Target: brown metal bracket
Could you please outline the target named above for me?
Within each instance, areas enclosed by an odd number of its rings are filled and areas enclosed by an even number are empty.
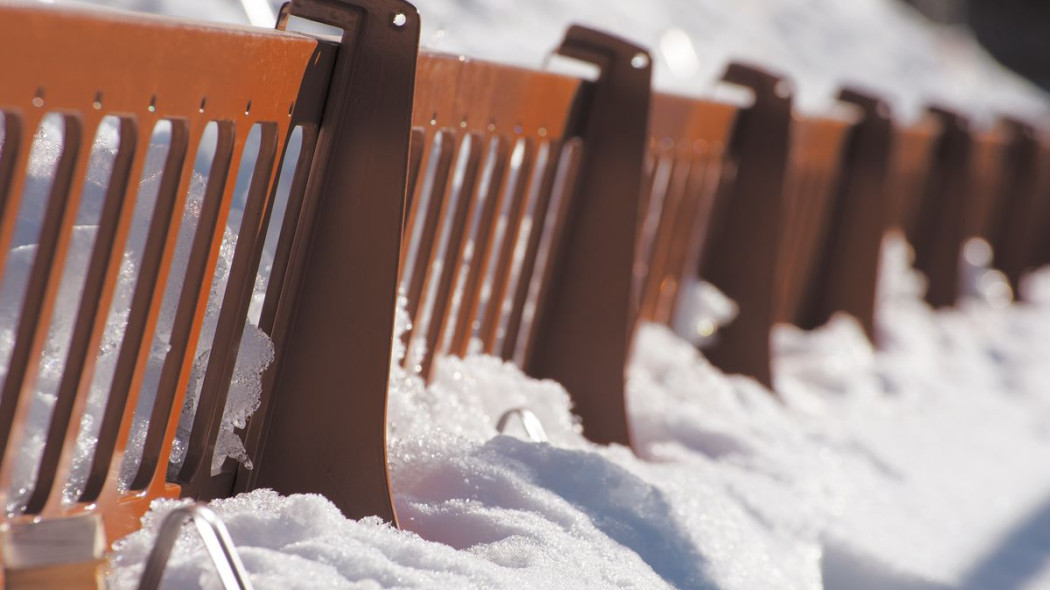
[[[811,309],[803,311],[802,328],[811,329],[826,323],[836,311],[846,312],[859,320],[869,338],[874,341],[874,313],[879,260],[882,238],[889,224],[891,200],[887,198],[886,185],[890,168],[891,148],[894,128],[889,106],[879,98],[851,89],[844,89],[839,96],[839,100],[858,106],[864,116],[854,127],[847,142],[843,171],[834,202],[827,241],[820,249],[823,259],[817,276]]]
[[[1022,121],[1008,118],[1002,121],[1010,136],[1007,160],[1010,169],[1004,171],[1005,184],[1002,196],[1004,200],[998,225],[993,230],[992,241],[997,266],[1008,278],[1015,293],[1019,292],[1020,276],[1033,265],[1029,255],[1038,240],[1039,231],[1040,207],[1050,194],[1050,171],[1046,170],[1041,156],[1045,157],[1034,126]]]
[[[301,276],[291,287],[295,310],[283,348],[279,353],[272,404],[262,421],[253,421],[249,428],[264,428],[255,456],[257,466],[241,488],[269,487],[283,493],[310,492],[324,494],[350,518],[375,515],[396,522],[386,469],[386,401],[397,286],[397,275],[420,20],[414,7],[403,0],[294,0],[289,14],[338,27],[344,31],[322,120],[306,198],[312,206],[299,225],[310,224]]]
[[[928,278],[927,302],[936,307],[946,307],[955,305],[959,290],[959,260],[971,198],[968,183],[972,142],[967,119],[958,114],[940,107],[933,107],[928,111],[942,123],[943,131],[937,145],[929,180],[923,196],[914,230],[910,238],[916,253],[915,266]]]
[[[751,66],[733,62],[722,78],[727,82],[750,88],[754,93],[754,105],[740,112],[729,147],[730,157],[737,161],[738,172],[732,184],[720,192],[710,230],[710,242],[705,247],[699,274],[723,291],[739,305],[740,313],[737,319],[720,333],[714,347],[704,352],[712,362],[728,373],[741,373],[752,377],[768,387],[772,386],[770,346],[770,332],[774,324],[775,294],[784,183],[786,177],[792,110],[791,90],[781,77]]]
[[[570,391],[588,438],[598,443],[631,443],[624,394],[626,364],[638,302],[632,299],[632,275],[641,192],[642,168],[648,130],[651,60],[645,49],[604,33],[578,26],[570,27],[557,53],[599,66],[601,73],[596,83],[582,85],[564,137],[581,136],[585,146],[557,267],[551,276],[551,287],[540,306],[541,311],[531,356],[525,360],[526,372],[534,377],[555,379]]]

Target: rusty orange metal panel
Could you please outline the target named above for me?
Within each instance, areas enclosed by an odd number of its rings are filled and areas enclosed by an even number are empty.
[[[811,297],[819,269],[819,259],[828,231],[834,205],[846,138],[853,125],[851,120],[796,116],[793,117],[790,132],[791,138],[787,177],[785,181],[784,212],[778,264],[778,277],[775,318],[779,321],[799,325],[804,323],[801,313]]]
[[[917,220],[925,185],[933,164],[934,152],[941,128],[940,123],[931,116],[927,116],[916,123],[906,126],[895,126],[890,173],[887,189],[887,197],[890,201],[890,227],[903,232],[912,242],[916,229]]]
[[[0,406],[0,431],[4,431],[0,486],[5,494],[12,482],[12,468],[35,387],[41,348],[53,313],[93,137],[104,116],[116,116],[119,141],[60,385],[33,491],[26,507],[27,515],[57,516],[86,511],[101,511],[111,537],[131,531],[152,498],[179,496],[181,487],[164,480],[168,456],[194,359],[187,353],[200,330],[210,282],[222,236],[221,225],[233,195],[232,176],[248,131],[256,122],[270,127],[270,154],[257,173],[251,206],[261,220],[270,208],[274,156],[281,152],[293,125],[312,109],[307,105],[297,108],[305,78],[327,77],[325,51],[317,40],[303,35],[255,29],[220,27],[167,19],[41,6],[0,7],[0,47],[21,58],[0,65],[0,104],[7,129],[0,234],[0,252],[6,255],[22,191],[28,143],[43,113],[60,113],[66,121],[65,150],[54,184],[27,300]],[[156,211],[133,300],[114,384],[111,389],[86,487],[77,503],[65,504],[61,496],[71,471],[77,433],[86,402],[128,232],[134,199],[153,128],[161,120],[171,121],[173,132]],[[131,493],[120,492],[117,481],[174,249],[175,228],[180,221],[192,167],[185,162],[186,154],[195,153],[203,127],[214,120],[224,130],[219,162],[205,196],[204,220],[197,234],[176,320],[173,354],[168,357],[160,400],[153,408],[150,460],[140,472]],[[234,301],[251,294],[251,280],[232,283],[222,309],[228,320],[224,334],[239,337]],[[250,238],[238,248],[238,273],[254,278]],[[227,384],[213,377],[213,387],[224,395]]]
[[[644,195],[645,204],[639,238],[639,255],[635,265],[635,279],[641,300],[640,319],[668,324],[673,321],[682,282],[696,277],[717,191],[725,164],[725,153],[737,112],[737,106],[664,94],[655,94],[651,108],[650,127],[650,155],[653,163]]]

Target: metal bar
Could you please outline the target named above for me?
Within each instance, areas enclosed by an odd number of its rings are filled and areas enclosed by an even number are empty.
[[[83,141],[84,132],[79,119],[64,115],[62,148],[51,183],[38,239],[37,251],[28,277],[15,335],[14,344],[0,397],[0,478],[0,503],[6,504],[16,457],[20,454],[23,434],[32,406],[41,353],[50,327],[50,316],[57,293],[65,260],[65,253],[82,194],[83,176],[90,153],[90,141]],[[99,116],[88,118],[86,124],[97,124]]]
[[[253,171],[246,204],[238,234],[236,247],[218,319],[208,364],[203,378],[197,410],[194,415],[183,465],[176,479],[184,485],[183,494],[192,493],[196,498],[202,495],[190,491],[210,476],[212,457],[238,354],[260,260],[269,214],[273,204],[271,187],[277,188],[274,178],[276,156],[280,142],[275,124],[262,125],[259,150]],[[233,190],[232,183],[227,187],[228,193]]]
[[[521,222],[530,171],[533,165],[534,153],[531,142],[523,138],[518,140],[512,152],[504,189],[498,210],[495,229],[492,233],[492,243],[488,249],[489,254],[485,260],[485,271],[481,285],[473,336],[481,341],[485,354],[496,354],[496,337],[517,234]]]
[[[732,63],[723,78],[728,82],[748,87],[755,93],[755,104],[739,113],[729,150],[737,164],[732,184],[720,192],[709,242],[704,247],[700,276],[715,285],[738,304],[740,313],[734,322],[720,331],[715,346],[704,351],[710,361],[727,373],[741,373],[752,377],[768,387],[772,386],[770,346],[770,331],[774,323],[774,297],[781,230],[784,214],[784,189],[788,158],[791,117],[791,93],[785,82],[777,76],[749,66]]]
[[[147,145],[153,129],[147,125],[140,127],[132,119],[122,118],[119,124],[119,143],[111,171],[91,257],[61,378],[33,493],[28,499],[26,509],[27,513],[39,513],[48,504],[55,507],[61,504],[62,486],[54,484],[69,480],[80,421],[86,407],[90,384],[94,375],[95,355],[102,338],[124,250],[116,246],[125,242],[131,222],[136,186],[128,181],[133,177],[140,178],[146,155],[136,158],[139,145]]]
[[[935,158],[919,209],[914,231],[911,235],[916,254],[915,267],[926,275],[928,282],[926,301],[935,307],[946,307],[956,304],[959,288],[959,263],[966,222],[971,208],[972,192],[969,187],[969,169],[971,162],[972,144],[968,120],[945,109],[934,108],[929,111],[941,122],[943,131],[937,145]]]
[[[563,137],[581,137],[584,143],[578,190],[573,197],[560,256],[551,271],[551,289],[539,304],[532,357],[526,360],[526,374],[558,381],[571,393],[587,437],[598,443],[631,443],[624,393],[626,363],[637,312],[633,297],[633,271],[649,113],[651,61],[644,49],[595,30],[574,26],[568,30],[558,53],[599,66],[599,79],[578,94],[577,110]]]
[[[89,503],[97,499],[108,479],[115,486],[137,404],[142,378],[163,296],[163,289],[170,266],[192,167],[184,164],[190,146],[195,152],[204,129],[204,121],[190,127],[179,121],[171,121],[171,140],[153,211],[122,342],[99,429],[99,436],[89,473],[79,501]]]
[[[876,97],[848,89],[840,92],[840,99],[861,108],[864,116],[852,131],[847,144],[843,170],[827,239],[819,249],[823,256],[815,285],[815,296],[809,309],[803,311],[802,327],[811,328],[824,324],[836,312],[848,313],[860,322],[870,340],[875,341],[874,319],[880,254],[883,237],[890,225],[892,200],[887,195],[887,182],[890,169],[894,126],[888,105]]]
[[[211,509],[202,504],[198,504],[174,509],[164,518],[158,531],[157,537],[148,557],[138,586],[139,590],[156,590],[160,585],[169,558],[186,520],[191,520],[219,576],[220,582],[225,590],[251,590],[253,587],[245,567],[223,522]]]
[[[297,0],[292,3],[291,14],[342,28],[344,32],[322,121],[312,175],[307,191],[315,202],[306,257],[289,332],[278,354],[278,373],[269,409],[263,421],[253,420],[253,427],[264,428],[250,487],[270,487],[282,493],[309,492],[324,494],[349,517],[376,515],[396,522],[385,468],[386,399],[397,287],[397,272],[410,138],[412,93],[419,34],[419,17],[412,6],[400,0]]]
[[[507,360],[512,359],[528,287],[531,280],[537,250],[558,164],[558,146],[551,142],[542,142],[538,148],[526,198],[513,244],[511,266],[504,289],[497,327],[492,344],[496,355]]]
[[[450,300],[453,293],[453,282],[458,261],[462,259],[464,230],[478,174],[481,152],[479,145],[480,139],[476,134],[466,134],[461,141],[447,198],[441,216],[440,236],[432,252],[424,288],[425,306],[413,321],[416,326],[416,338],[410,344],[407,355],[409,359],[421,357],[419,364],[419,373],[429,380],[442,329],[449,313]],[[424,355],[413,354],[412,345],[423,347]]]
[[[540,238],[536,248],[535,262],[522,307],[520,323],[513,353],[512,359],[520,368],[527,365],[535,338],[535,323],[541,302],[546,300],[549,292],[554,286],[551,279],[562,245],[573,195],[576,189],[582,156],[582,141],[578,138],[571,138],[565,142],[560,151],[556,174],[554,178],[548,210],[543,220]]]
[[[490,256],[491,242],[490,238],[495,224],[495,214],[500,195],[499,191],[506,167],[507,143],[499,135],[489,139],[481,180],[472,203],[472,210],[469,215],[470,223],[466,246],[463,251],[456,286],[460,299],[454,312],[449,314],[447,329],[449,335],[443,351],[462,356],[467,355],[472,327],[472,319],[476,317],[480,294],[483,263]]]

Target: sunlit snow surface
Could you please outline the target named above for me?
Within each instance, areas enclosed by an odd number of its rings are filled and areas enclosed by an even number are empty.
[[[395,367],[391,392],[391,478],[402,525],[413,533],[400,533],[371,521],[345,521],[324,499],[306,496],[282,498],[265,491],[217,504],[260,587],[664,588],[1049,588],[1050,577],[1041,569],[1050,547],[1050,466],[1043,459],[1050,451],[1050,400],[1044,387],[1050,372],[1032,361],[1050,327],[1050,310],[1043,302],[996,309],[974,303],[959,310],[933,312],[921,302],[922,281],[909,269],[907,244],[889,239],[884,249],[879,335],[886,349],[874,352],[853,320],[842,316],[810,334],[785,327],[774,336],[782,403],[751,380],[720,374],[689,345],[662,327],[646,326],[638,333],[629,383],[629,402],[640,459],[621,447],[601,448],[583,440],[562,387],[526,378],[514,367],[486,357],[444,360],[435,384],[427,388]],[[133,587],[156,524],[156,515],[117,547],[116,587]],[[533,408],[549,431],[550,445],[496,435],[493,425],[506,408]],[[196,541],[176,551],[171,587],[207,587],[214,578]],[[1046,302],[1050,273],[1039,273],[1027,280],[1030,299]]]

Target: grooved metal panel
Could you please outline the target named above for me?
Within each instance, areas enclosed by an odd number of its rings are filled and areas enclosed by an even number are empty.
[[[0,108],[4,116],[4,140],[0,168],[0,266],[8,253],[26,180],[28,153],[43,115],[58,113],[64,128],[61,151],[50,190],[8,370],[0,394],[0,497],[6,497],[36,390],[35,383],[69,249],[94,138],[104,117],[112,117],[118,140],[61,379],[33,487],[23,513],[48,516],[100,510],[111,536],[132,531],[150,501],[212,486],[210,469],[212,453],[252,292],[285,144],[294,126],[317,124],[321,104],[298,104],[305,80],[324,86],[331,64],[331,48],[302,35],[256,29],[220,27],[134,15],[15,5],[0,8],[0,49],[11,58],[0,64]],[[99,438],[83,488],[72,503],[63,502],[63,490],[70,478],[78,430],[85,412],[107,316],[111,305],[154,127],[162,120],[170,123],[167,155],[159,171],[160,180],[113,375],[100,419]],[[260,139],[238,233],[238,238],[220,311],[186,458],[176,484],[166,481],[168,460],[190,378],[216,263],[248,134],[257,124]],[[118,483],[168,282],[181,285],[145,437],[143,458],[125,491]],[[185,274],[171,277],[176,242],[194,170],[193,160],[208,124],[215,122],[217,141],[186,261],[177,266]],[[265,304],[272,309],[279,289],[273,288]],[[232,488],[232,474],[226,473],[227,491]]]
[[[780,240],[778,289],[775,316],[778,321],[799,324],[799,315],[813,287],[820,247],[824,244],[834,200],[837,194],[837,185],[846,139],[853,122],[848,120],[799,116],[794,115],[791,126],[787,177],[785,181],[783,218]]]
[[[562,137],[581,81],[575,78],[440,55],[421,54],[418,64],[410,167],[409,203],[402,249],[401,286],[412,325],[403,342],[408,346],[404,366],[429,378],[435,355],[481,351],[519,362],[530,341],[531,325],[546,263],[554,253],[582,148],[577,140]]]

